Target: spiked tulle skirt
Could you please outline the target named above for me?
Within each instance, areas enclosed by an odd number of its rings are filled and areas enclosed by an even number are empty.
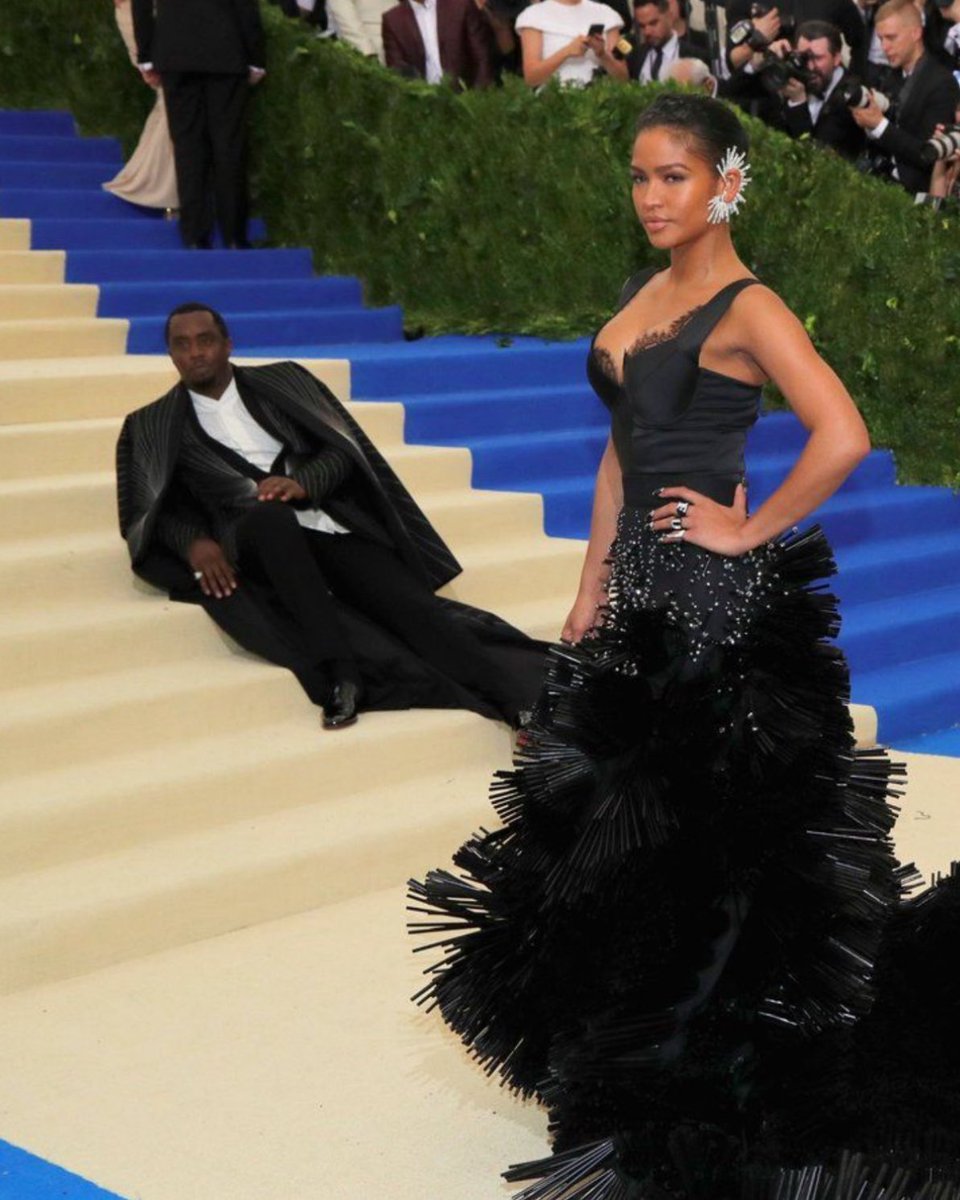
[[[881,750],[855,750],[848,708],[849,674],[837,645],[838,607],[822,581],[835,571],[830,547],[816,527],[733,559],[658,538],[638,510],[624,509],[612,551],[608,603],[599,632],[576,647],[555,647],[535,717],[510,769],[494,778],[490,797],[503,825],[471,836],[455,856],[456,871],[436,870],[410,888],[414,931],[438,957],[417,1000],[436,1007],[483,1067],[519,1093],[538,1097],[549,1111],[553,1155],[509,1169],[507,1179],[525,1181],[522,1200],[656,1200],[662,1198],[960,1198],[960,1089],[951,1080],[960,1062],[958,994],[924,957],[956,932],[959,901],[954,879],[906,900],[916,881],[894,858],[890,836],[898,770]]]

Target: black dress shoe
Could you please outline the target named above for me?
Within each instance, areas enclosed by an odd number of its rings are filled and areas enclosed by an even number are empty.
[[[322,727],[326,730],[340,729],[357,722],[360,697],[360,688],[358,683],[352,680],[343,680],[334,684],[330,699],[323,707]]]

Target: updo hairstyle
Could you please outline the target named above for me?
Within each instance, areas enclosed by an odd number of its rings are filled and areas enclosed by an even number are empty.
[[[705,96],[672,92],[662,94],[641,112],[635,130],[635,138],[649,129],[667,128],[676,132],[691,151],[712,166],[718,165],[727,150],[731,148],[746,155],[749,148],[749,140],[745,129],[731,109],[719,101]]]

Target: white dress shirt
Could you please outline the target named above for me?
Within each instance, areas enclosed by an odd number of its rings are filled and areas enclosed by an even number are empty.
[[[674,32],[661,48],[662,56],[658,76],[658,80],[662,81],[668,79],[668,70],[679,57],[679,38]],[[652,72],[656,51],[654,47],[650,46],[644,59],[639,74],[639,83],[652,83]]]
[[[428,83],[440,83],[443,73],[440,58],[437,17],[437,0],[411,0],[411,6],[419,29],[425,52],[425,78]]]
[[[236,385],[235,379],[231,376],[231,381],[219,401],[192,391],[189,393],[197,418],[204,431],[217,442],[238,454],[257,468],[269,474],[283,445],[257,422],[244,404]],[[299,523],[306,528],[325,533],[349,533],[320,508],[295,510]]]

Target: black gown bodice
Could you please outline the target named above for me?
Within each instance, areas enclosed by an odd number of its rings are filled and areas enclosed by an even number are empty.
[[[735,488],[744,476],[744,452],[747,433],[759,415],[761,388],[700,366],[699,357],[704,342],[739,293],[756,280],[745,278],[729,284],[707,302],[683,317],[653,343],[628,348],[624,357],[622,382],[616,378],[612,358],[597,351],[594,337],[588,357],[587,372],[591,385],[610,411],[613,441],[623,473],[624,503],[629,507],[651,508],[656,488],[668,485],[686,485],[726,505],[732,504]],[[621,310],[656,272],[649,269],[630,279],[621,294]]]

